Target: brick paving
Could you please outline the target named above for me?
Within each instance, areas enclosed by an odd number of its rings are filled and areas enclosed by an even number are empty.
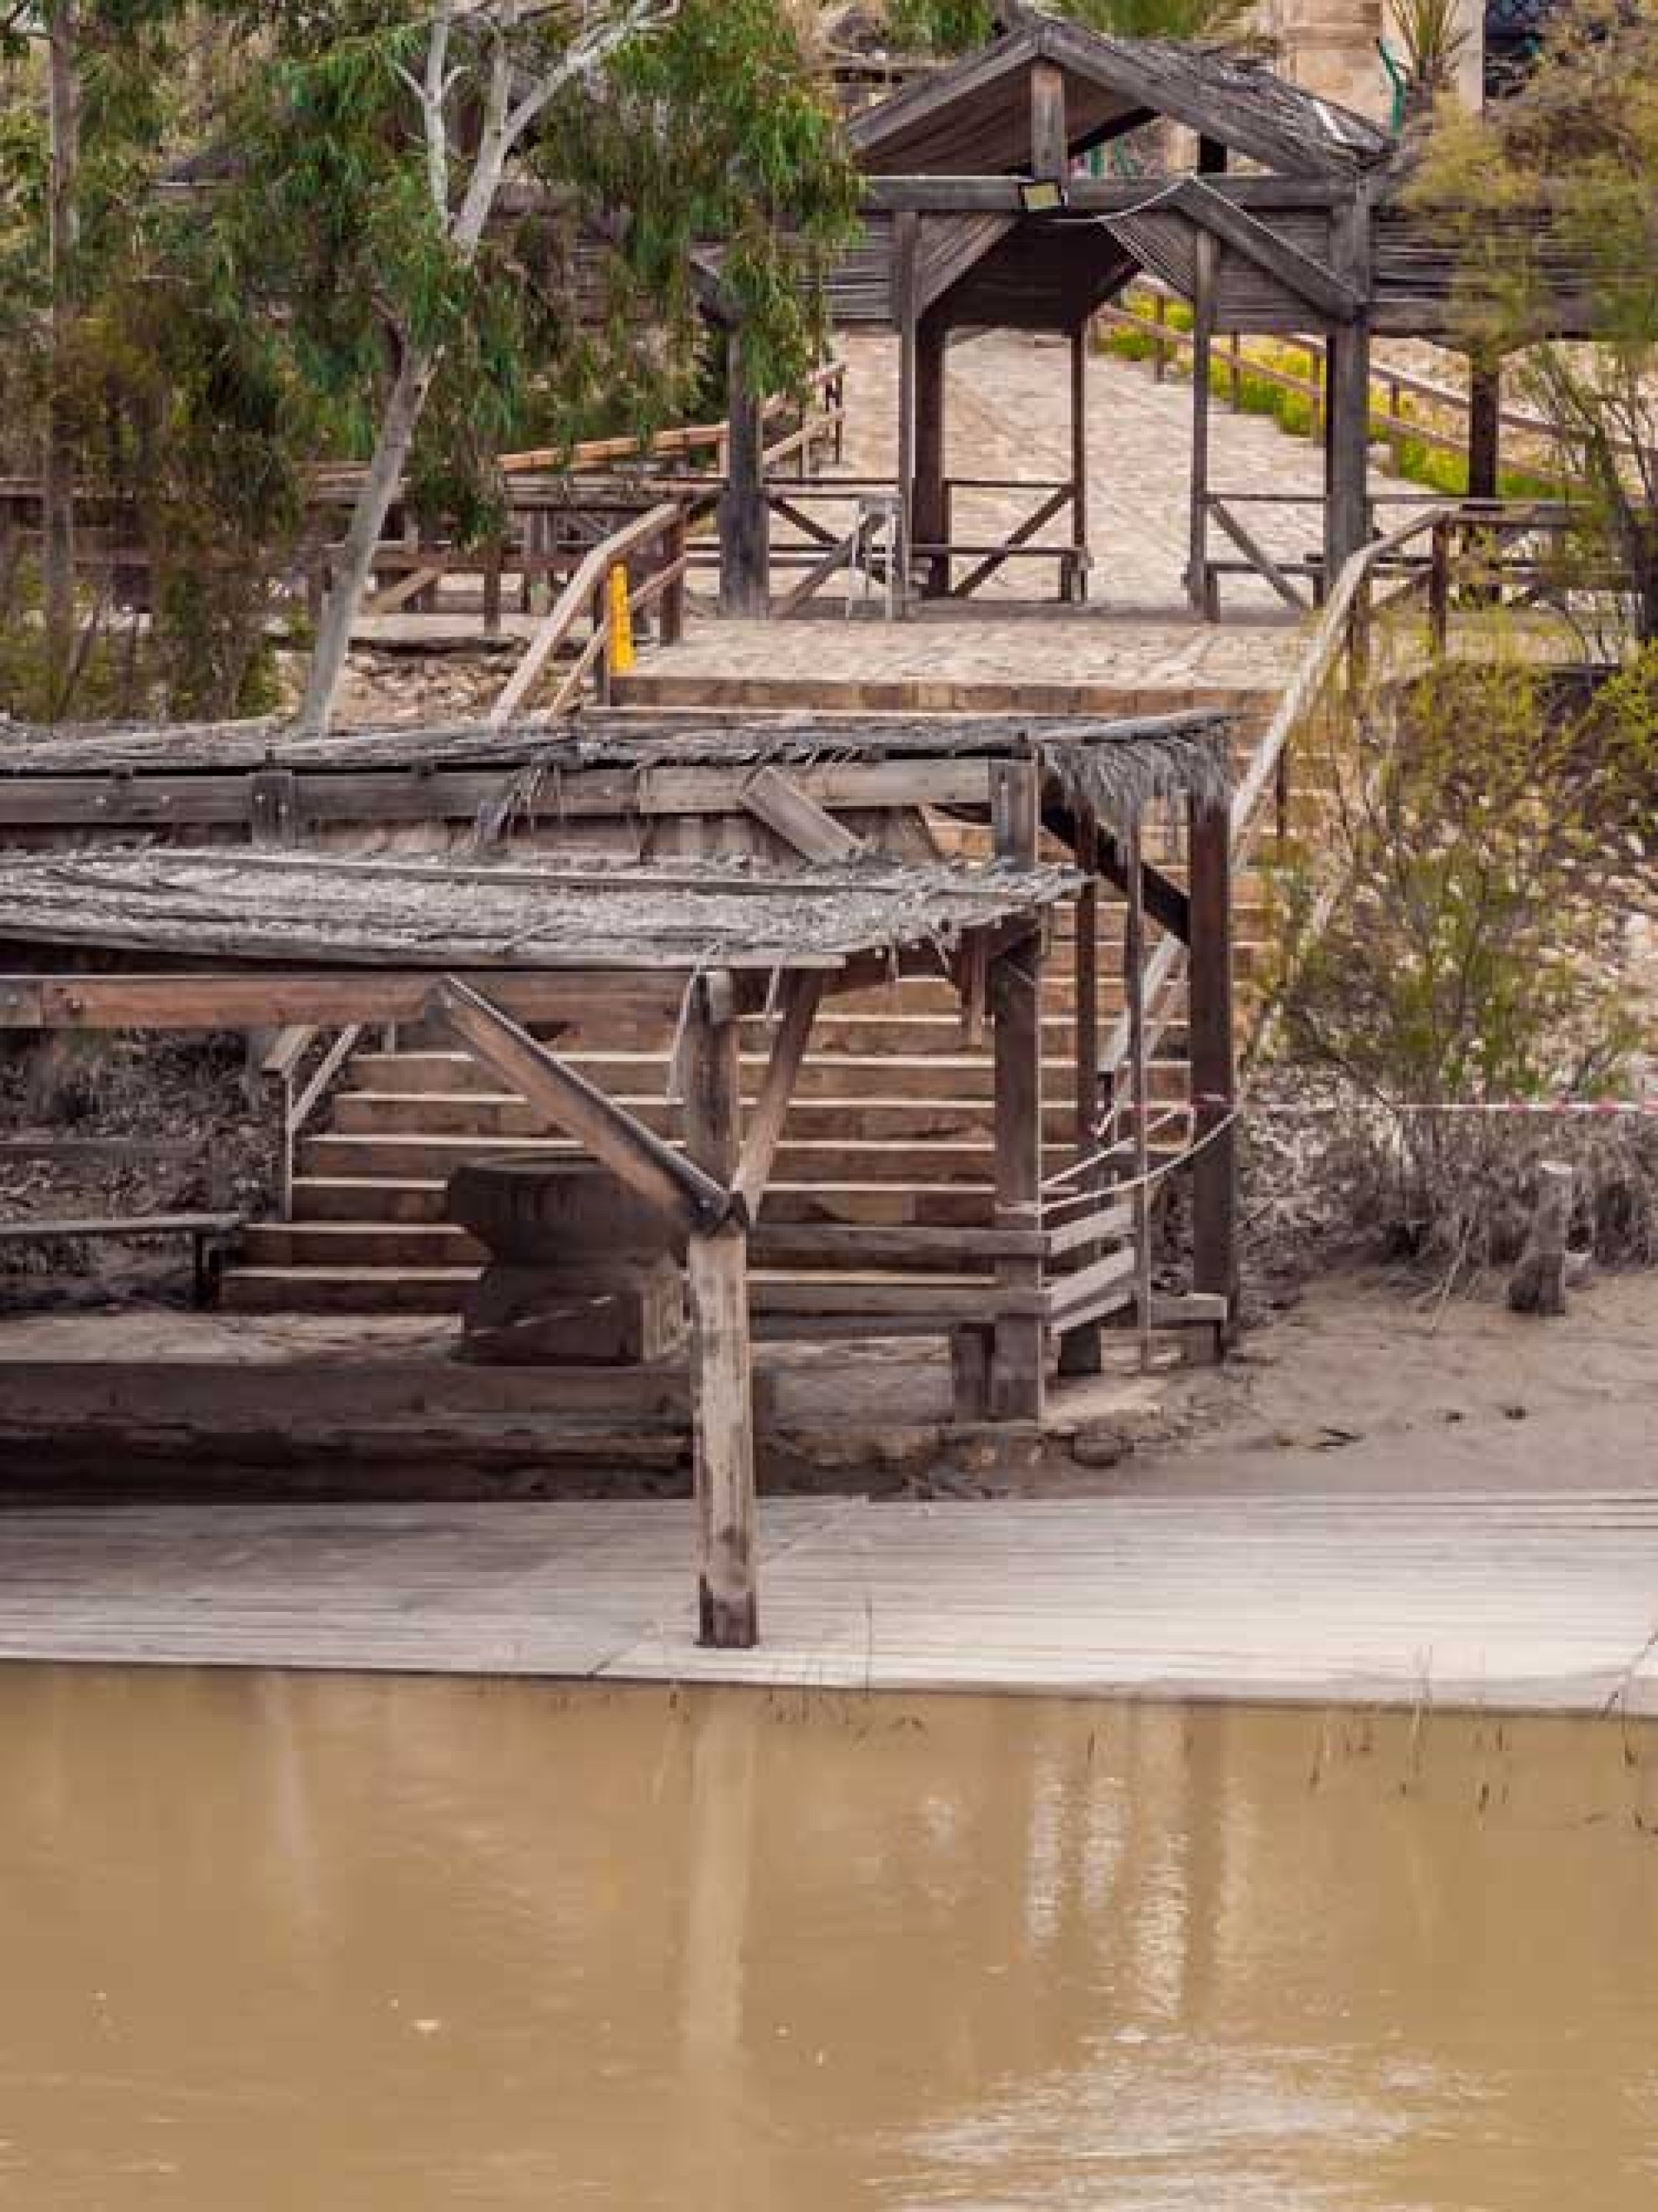
[[[1090,496],[1094,568],[1087,607],[1059,605],[1055,568],[1044,562],[1009,564],[972,602],[924,605],[914,621],[889,625],[873,600],[847,617],[842,596],[827,597],[789,623],[719,623],[701,610],[681,647],[647,661],[640,696],[682,699],[700,682],[755,686],[787,681],[937,687],[941,706],[952,687],[1031,684],[1157,694],[1281,687],[1299,653],[1307,623],[1287,612],[1260,579],[1227,579],[1219,626],[1194,622],[1184,601],[1191,402],[1189,384],[1173,377],[1159,385],[1146,367],[1101,355],[1090,363]],[[1068,470],[1068,356],[1062,342],[999,331],[954,345],[949,362],[947,471],[957,476],[1058,481]],[[1318,495],[1322,454],[1264,418],[1235,415],[1218,401],[1214,410],[1211,480],[1217,491]],[[896,467],[896,343],[889,337],[847,335],[849,431],[843,474],[890,478]],[[956,538],[986,542],[1003,537],[1035,504],[1034,494],[969,491],[957,495]],[[1272,552],[1295,554],[1316,544],[1321,526],[1316,505],[1252,509],[1248,524]],[[1064,526],[1042,532],[1042,542],[1063,542]]]

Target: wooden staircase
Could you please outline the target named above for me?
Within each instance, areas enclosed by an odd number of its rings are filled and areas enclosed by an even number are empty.
[[[443,1219],[446,1181],[460,1162],[500,1152],[575,1152],[562,1137],[549,1136],[525,1101],[501,1091],[471,1058],[434,1037],[411,1034],[353,1054],[317,1128],[299,1140],[289,1219],[253,1224],[223,1293],[234,1312],[446,1313],[456,1309],[483,1256],[471,1238]],[[993,1220],[990,1040],[965,1038],[960,1004],[948,982],[913,980],[826,1001],[818,1016],[760,1218],[767,1245],[753,1272],[759,1325],[799,1273],[834,1263],[792,1265],[786,1228],[824,1223],[968,1228]],[[1074,910],[1065,908],[1057,923],[1042,984],[1044,1175],[1069,1167],[1078,1157],[1073,1046],[1076,994]],[[560,1054],[670,1139],[679,1135],[666,1050],[641,1049],[636,1038],[584,1031],[561,1039]],[[1107,1035],[1122,1009],[1122,905],[1102,888],[1097,954],[1100,1030]],[[1189,1095],[1179,989],[1151,1069],[1153,1102],[1175,1106]],[[1256,885],[1239,886],[1239,961],[1246,977],[1260,944],[1264,908]],[[764,1070],[770,1024],[758,1018],[745,1024],[742,1066],[744,1100],[751,1100]],[[1156,834],[1148,836],[1147,855],[1179,879],[1180,854]],[[984,832],[939,824],[944,845],[974,847]],[[1153,1149],[1178,1149],[1185,1131],[1171,1124]]]

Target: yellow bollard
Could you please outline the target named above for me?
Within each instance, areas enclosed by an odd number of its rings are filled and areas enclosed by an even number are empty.
[[[634,668],[636,659],[629,577],[625,564],[618,562],[610,568],[608,580],[609,665],[611,674],[626,673]]]

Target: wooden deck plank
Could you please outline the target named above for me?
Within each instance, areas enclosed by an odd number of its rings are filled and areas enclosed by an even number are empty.
[[[690,1509],[681,1502],[449,1505],[193,1505],[8,1511],[0,1516],[0,1656],[15,1660],[244,1666],[762,1684],[841,1689],[970,1690],[1315,1702],[1485,1704],[1495,1709],[1594,1711],[1619,1698],[1633,1711],[1658,1711],[1658,1495],[1603,1494],[1556,1500],[1535,1496],[1051,1501],[940,1505],[769,1499],[761,1513],[765,1641],[755,1652],[708,1651],[695,1644]]]

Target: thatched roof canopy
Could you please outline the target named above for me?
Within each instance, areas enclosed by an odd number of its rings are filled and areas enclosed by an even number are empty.
[[[572,867],[484,859],[461,867],[440,859],[386,862],[168,848],[0,857],[0,936],[9,941],[187,958],[194,964],[277,963],[427,969],[695,970],[705,968],[832,968],[856,954],[932,947],[947,953],[967,932],[1034,915],[1072,894],[1081,879],[1066,868],[896,865],[882,855],[855,865],[771,871],[730,863]]]

